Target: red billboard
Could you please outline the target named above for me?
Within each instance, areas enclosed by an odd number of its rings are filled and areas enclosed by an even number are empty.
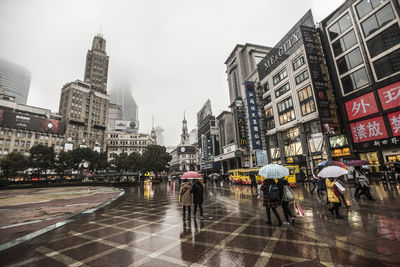
[[[393,135],[394,136],[400,136],[400,111],[399,111],[397,112],[396,112],[388,114],[388,118],[390,123]]]
[[[394,108],[400,106],[400,82],[398,82],[382,88],[378,90],[378,92],[380,100],[383,110],[386,110]]]
[[[387,138],[388,136],[384,123],[382,115],[374,118],[354,123],[351,123],[350,126],[352,133],[354,142],[356,143],[374,140]]]
[[[366,116],[373,114],[378,112],[378,108],[375,99],[373,92],[372,92],[370,93],[369,93],[354,99],[345,103],[347,114],[350,121],[353,120]]]

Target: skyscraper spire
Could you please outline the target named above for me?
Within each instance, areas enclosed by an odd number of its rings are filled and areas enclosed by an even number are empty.
[[[182,124],[182,129],[181,140],[180,145],[188,145],[189,143],[189,136],[187,126],[187,122],[185,116],[185,110],[184,113],[184,117],[182,122],[183,126]]]
[[[154,126],[154,114],[152,114],[152,126],[151,135],[155,140],[157,137],[156,132]]]

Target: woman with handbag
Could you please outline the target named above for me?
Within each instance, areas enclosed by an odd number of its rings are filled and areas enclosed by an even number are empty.
[[[278,184],[280,194],[281,204],[285,218],[285,221],[282,223],[288,225],[294,222],[294,217],[291,212],[288,206],[290,202],[294,200],[293,192],[290,188],[288,181],[285,179],[279,179],[277,184]]]
[[[187,181],[189,180],[185,179],[181,185],[179,193],[180,195],[180,199],[182,203],[183,207],[183,219],[185,219],[186,211],[186,206],[188,210],[188,217],[190,220],[191,210],[192,199],[191,196],[191,184]]]
[[[342,219],[343,218],[339,213],[339,208],[341,205],[340,200],[338,196],[338,194],[340,194],[339,190],[337,189],[335,185],[336,179],[334,178],[329,178],[327,179],[326,180],[326,184],[328,197],[328,201],[329,211],[333,214],[331,215],[336,214],[336,218]]]

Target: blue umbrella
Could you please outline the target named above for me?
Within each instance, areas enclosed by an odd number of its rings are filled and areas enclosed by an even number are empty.
[[[259,169],[259,175],[263,176],[264,178],[275,179],[283,178],[289,175],[289,169],[281,165],[277,164],[269,164]]]

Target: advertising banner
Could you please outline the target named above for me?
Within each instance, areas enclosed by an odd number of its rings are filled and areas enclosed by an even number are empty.
[[[383,139],[388,137],[388,136],[382,116],[379,116],[374,118],[354,123],[351,123],[350,126],[352,133],[354,142],[356,143],[374,140]]]
[[[400,136],[400,111],[399,111],[397,112],[396,112],[388,114],[388,118],[390,123],[393,135],[394,136]]]
[[[117,130],[123,130],[123,131],[127,130],[132,129],[132,130],[137,128],[138,125],[139,124],[134,121],[130,121],[116,120],[114,129]]]
[[[247,103],[249,119],[249,123],[251,135],[250,138],[251,138],[253,150],[255,150],[262,149],[262,145],[261,132],[258,113],[258,108],[256,100],[255,83],[251,81],[245,81],[245,86]]]
[[[378,108],[375,99],[373,92],[369,93],[349,101],[345,103],[345,105],[349,121],[364,117],[378,112]]]
[[[400,82],[398,82],[382,88],[378,90],[378,92],[380,100],[383,110],[386,110],[394,108],[400,106]]]
[[[255,151],[256,159],[257,166],[264,166],[268,164],[268,160],[267,151],[265,150],[257,150]]]
[[[236,115],[238,128],[240,144],[241,147],[247,147],[248,142],[247,139],[247,130],[245,120],[245,115],[242,101],[241,100],[237,100],[235,103],[236,109]]]
[[[206,135],[202,134],[201,139],[201,146],[202,150],[201,153],[201,157],[203,160],[207,160],[208,158],[207,139]]]
[[[13,128],[17,128],[36,131],[54,134],[64,134],[64,123],[60,121],[44,118],[37,117],[30,115],[23,114],[12,111],[6,110],[0,110],[0,125],[4,127]]]

